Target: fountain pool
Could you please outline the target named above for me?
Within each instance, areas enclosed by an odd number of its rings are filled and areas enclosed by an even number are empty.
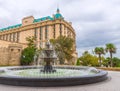
[[[24,86],[36,86],[41,87],[58,86],[66,86],[81,85],[86,84],[93,83],[105,80],[107,79],[107,73],[106,71],[98,70],[92,67],[84,67],[68,66],[53,66],[54,69],[56,69],[56,72],[50,73],[52,72],[40,72],[40,68],[41,69],[45,68],[42,66],[37,67],[35,66],[24,66],[20,67],[11,67],[5,68],[0,69],[0,83],[5,84],[11,85]]]

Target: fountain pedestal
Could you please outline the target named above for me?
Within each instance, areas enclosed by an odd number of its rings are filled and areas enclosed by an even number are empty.
[[[50,60],[51,58],[43,58],[46,63],[46,64],[44,65],[44,69],[43,70],[41,70],[41,72],[50,73],[52,72],[53,73],[53,72],[56,72],[56,70],[55,69],[53,69],[53,67],[52,67],[51,62],[52,60]],[[53,59],[53,58],[52,59]]]

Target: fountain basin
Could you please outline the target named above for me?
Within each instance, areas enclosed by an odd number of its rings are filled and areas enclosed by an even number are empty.
[[[47,74],[43,73],[45,75],[42,75],[42,73],[38,73],[41,74],[36,76],[30,74],[32,74],[32,73],[28,74],[29,75],[19,75],[19,71],[20,72],[26,73],[28,71],[28,73],[30,72],[28,70],[33,70],[40,71],[37,69],[42,69],[42,65],[41,67],[29,66],[25,67],[27,66],[23,67],[12,67],[11,69],[11,67],[3,69],[0,70],[0,84],[14,85],[17,86],[25,86],[42,87],[47,87],[64,86],[69,86],[80,85],[94,83],[106,80],[107,78],[107,72],[102,70],[96,71],[94,70],[90,70],[90,72],[93,72],[91,73],[88,72],[88,74],[81,75],[81,72],[85,71],[85,72],[89,71],[89,69],[91,69],[91,67],[80,67],[66,66],[68,67],[64,66],[65,67],[57,66],[55,67],[57,72],[55,73],[48,73],[50,74],[46,73]],[[33,74],[37,74],[35,73],[33,73]],[[61,74],[62,71],[62,76]],[[65,69],[65,73],[64,71]],[[27,71],[25,72],[23,71]],[[18,74],[16,74],[17,72]],[[63,74],[64,73],[66,74]]]

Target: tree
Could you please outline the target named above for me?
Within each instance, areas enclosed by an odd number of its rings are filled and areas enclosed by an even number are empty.
[[[32,47],[28,47],[26,48],[22,51],[21,62],[22,65],[28,65],[33,62],[33,58],[35,53],[36,48]]]
[[[102,62],[101,61],[101,55],[106,53],[104,53],[104,48],[102,47],[96,47],[94,50],[96,55],[97,54],[98,54],[100,66],[101,66]]]
[[[28,47],[35,47],[35,37],[34,36],[30,36],[25,38],[27,39],[25,40],[29,43],[27,43]]]
[[[113,60],[113,67],[120,67],[120,59],[116,57],[113,57],[112,62]]]
[[[120,59],[116,57],[114,57],[112,58],[113,66],[114,67],[120,67]],[[110,58],[111,57],[107,57],[104,61],[103,59],[103,65],[107,67],[109,67],[111,63]]]
[[[80,64],[80,59],[77,59],[76,65],[79,66]]]
[[[32,36],[30,36],[26,38],[26,40],[28,43],[27,42],[28,45],[29,46],[22,51],[21,60],[21,64],[24,65],[28,65],[33,62],[33,58],[37,48],[35,46],[35,38]]]
[[[70,62],[73,57],[72,55],[74,50],[73,49],[73,44],[74,42],[72,38],[67,37],[63,36],[60,36],[56,39],[52,39],[50,40],[51,42],[54,46],[58,56],[60,63],[60,64],[64,64],[65,62],[66,59],[70,64]]]
[[[110,43],[106,44],[106,50],[105,48],[106,52],[109,52],[110,56],[111,67],[113,67],[112,56],[113,53],[116,53],[116,48],[114,44]]]
[[[109,67],[110,65],[110,58],[108,57],[104,59],[102,64],[106,67]]]
[[[81,65],[86,66],[98,66],[99,65],[98,60],[98,58],[96,56],[92,55],[87,51],[85,51],[80,58],[77,59],[80,61]]]

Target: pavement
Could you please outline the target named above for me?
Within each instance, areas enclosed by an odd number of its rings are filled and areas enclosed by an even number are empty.
[[[73,86],[61,87],[29,87],[17,86],[13,86],[0,84],[0,91],[120,91],[120,72],[114,71],[108,71],[108,74],[109,78],[105,81],[97,83],[84,85]]]

